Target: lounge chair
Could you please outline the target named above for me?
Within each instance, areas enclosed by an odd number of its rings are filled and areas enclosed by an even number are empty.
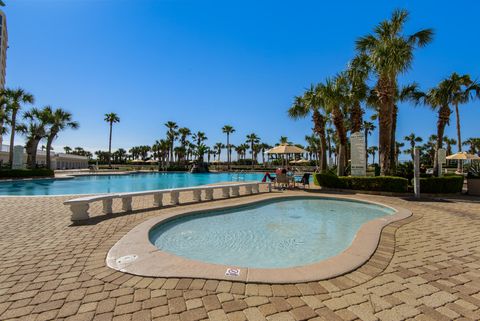
[[[286,174],[277,174],[276,177],[275,182],[277,187],[280,188],[288,188],[290,183],[289,178]]]
[[[302,184],[304,188],[307,186],[310,188],[310,173],[304,173],[300,180],[298,181],[297,182],[297,183]]]

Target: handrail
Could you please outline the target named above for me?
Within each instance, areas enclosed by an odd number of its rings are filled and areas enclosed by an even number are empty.
[[[103,202],[103,213],[110,214],[113,212],[112,205],[114,199],[122,199],[122,210],[128,212],[132,210],[132,197],[154,195],[153,207],[159,207],[163,206],[163,195],[170,193],[170,202],[173,206],[179,204],[179,197],[181,192],[193,192],[193,200],[199,203],[202,199],[202,192],[204,192],[204,200],[213,200],[213,191],[216,189],[221,189],[223,198],[235,197],[240,195],[240,187],[245,187],[245,195],[260,193],[260,184],[268,185],[268,192],[271,192],[271,182],[246,182],[242,183],[235,183],[231,184],[187,187],[179,188],[156,190],[133,192],[128,192],[105,194],[81,197],[65,201],[64,204],[70,206],[72,222],[89,219],[89,214],[88,212],[90,203],[101,201]]]

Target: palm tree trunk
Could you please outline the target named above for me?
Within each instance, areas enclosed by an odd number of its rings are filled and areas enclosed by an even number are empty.
[[[457,138],[458,148],[458,152],[461,152],[462,150],[461,132],[460,117],[459,112],[458,103],[455,104],[456,120]],[[457,162],[457,171],[461,173],[463,172],[463,162],[459,160]]]
[[[47,169],[51,169],[51,147],[53,140],[55,136],[53,133],[49,136],[48,137],[46,147],[46,165]]]
[[[380,102],[379,115],[379,160],[381,171],[381,175],[385,176],[391,174],[391,149],[392,145],[391,141],[392,135],[392,116],[394,105],[394,96],[395,86],[393,82],[386,77],[381,77],[378,82],[376,90]]]
[[[450,116],[450,109],[448,105],[444,106],[442,106],[439,111],[439,118],[437,124],[437,138],[434,155],[434,176],[438,177],[440,173],[439,171],[439,167],[438,150],[443,147],[443,139],[445,126],[448,124]]]
[[[337,168],[337,175],[342,177],[345,173],[346,149],[347,140],[346,131],[344,124],[343,114],[338,105],[333,109],[332,114],[333,118],[333,122],[336,128],[339,141],[339,154]]]
[[[230,154],[230,149],[229,138],[229,134],[227,131],[227,161],[228,165],[227,167],[229,171],[230,169],[230,161],[231,163]]]
[[[394,104],[393,109],[392,115],[391,132],[391,138],[390,145],[391,143],[390,150],[390,162],[392,169],[392,171],[394,171],[396,167],[396,128],[398,112],[398,108],[396,104]]]
[[[108,163],[110,169],[112,167],[111,162],[111,148],[112,136],[113,122],[110,122],[109,140],[109,148]]]
[[[327,153],[325,131],[325,122],[326,122],[325,118],[318,110],[314,110],[314,112],[312,116],[314,124],[314,129],[317,134],[320,138],[321,144],[319,162],[320,160],[320,166],[319,166],[322,173],[327,171]]]
[[[11,169],[13,165],[13,152],[15,136],[16,128],[16,120],[17,112],[14,110],[13,112],[12,110],[11,127],[10,139],[9,156],[9,162]]]
[[[359,101],[355,101],[355,102],[352,107],[351,112],[351,121],[352,125],[351,132],[354,133],[358,132],[361,130],[363,119],[362,121],[363,111]]]

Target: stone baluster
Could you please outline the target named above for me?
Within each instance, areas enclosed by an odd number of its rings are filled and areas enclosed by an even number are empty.
[[[171,200],[171,204],[173,205],[175,205],[179,204],[179,191],[173,190],[172,190],[170,194]]]
[[[153,206],[155,207],[159,207],[163,206],[163,193],[158,193],[154,194],[154,199]]]
[[[201,189],[194,189],[193,192],[193,200],[196,202],[200,202],[201,200]]]
[[[112,207],[113,199],[109,198],[110,199],[104,199],[103,202],[103,213],[106,214],[111,214],[113,212]]]
[[[206,188],[205,191],[205,200],[213,200],[213,196],[214,190],[213,188]]]
[[[122,197],[122,210],[126,212],[128,212],[132,210],[132,197],[130,196],[126,196]]]
[[[71,204],[70,205],[70,209],[72,213],[71,216],[71,220],[73,221],[77,221],[89,219],[88,208],[89,210],[89,204],[87,203],[73,203]]]

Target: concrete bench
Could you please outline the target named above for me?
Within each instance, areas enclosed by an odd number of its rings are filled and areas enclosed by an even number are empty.
[[[202,193],[204,196],[204,200],[214,200],[214,190],[222,190],[222,198],[236,197],[240,196],[240,187],[245,187],[245,195],[255,194],[260,192],[260,184],[266,184],[268,187],[268,192],[271,192],[271,182],[246,182],[244,183],[236,183],[225,185],[200,186],[159,190],[133,192],[117,193],[96,195],[77,198],[65,201],[64,204],[70,207],[71,213],[71,220],[74,222],[89,219],[89,215],[88,211],[91,203],[95,202],[102,201],[104,215],[113,213],[113,199],[121,199],[122,203],[122,211],[127,212],[132,211],[132,201],[134,197],[146,196],[153,195],[153,207],[163,207],[163,194],[170,194],[170,201],[171,205],[178,205],[180,202],[180,193],[192,192],[193,202],[198,202],[202,201]]]

